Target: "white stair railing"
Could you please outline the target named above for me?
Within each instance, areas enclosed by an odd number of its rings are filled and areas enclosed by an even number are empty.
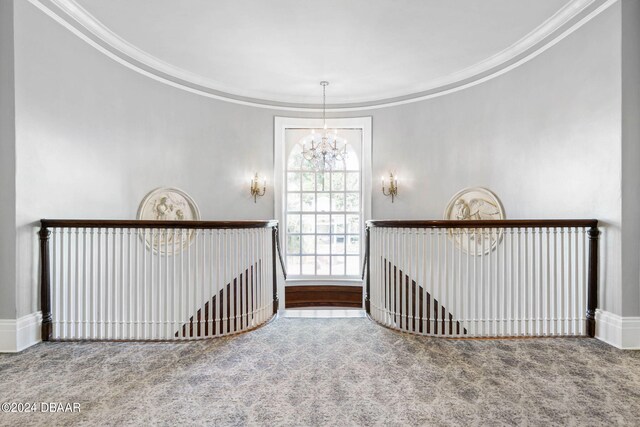
[[[228,222],[196,221],[142,221],[42,220],[40,235],[42,266],[41,285],[43,320],[43,340],[165,340],[206,338],[236,333],[257,327],[271,318],[277,309],[275,274],[277,221],[240,221]]]
[[[457,337],[566,336],[593,336],[597,293],[597,220],[503,220],[499,221],[371,221],[367,223],[368,264],[366,307],[373,319],[389,327],[418,334]]]

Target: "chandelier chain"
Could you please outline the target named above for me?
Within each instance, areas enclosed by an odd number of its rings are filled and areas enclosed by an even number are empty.
[[[344,162],[346,158],[346,141],[342,141],[338,147],[337,129],[331,134],[327,133],[326,118],[326,86],[330,83],[326,81],[321,81],[320,84],[323,88],[323,106],[322,111],[323,127],[319,141],[314,133],[303,139],[310,141],[309,145],[305,142],[302,143],[303,147],[302,154],[304,158],[315,170],[322,171],[333,169],[337,162]]]

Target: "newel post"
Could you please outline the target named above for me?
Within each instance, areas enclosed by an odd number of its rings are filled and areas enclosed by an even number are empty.
[[[596,223],[588,230],[589,242],[589,256],[588,279],[587,312],[586,310],[587,328],[587,335],[594,338],[596,329],[595,322],[595,315],[598,304],[598,255],[599,231]]]
[[[47,227],[43,224],[40,229],[39,233],[40,243],[40,261],[41,265],[40,288],[42,320],[41,339],[48,342],[51,338],[52,328],[50,277],[49,267],[50,265],[49,256],[49,242],[50,232]]]
[[[366,280],[365,301],[365,309],[368,314],[370,314],[370,253],[370,229],[367,225],[365,232],[365,239],[366,243],[365,252],[366,274]]]
[[[278,233],[278,227],[276,224],[272,229],[272,272],[273,278],[272,276],[273,282],[273,314],[276,314],[278,312],[278,308],[279,302],[277,292],[277,281],[276,260],[276,256]]]

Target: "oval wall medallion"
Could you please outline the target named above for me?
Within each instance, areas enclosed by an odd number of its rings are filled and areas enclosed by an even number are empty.
[[[480,187],[474,187],[461,190],[452,197],[444,211],[444,220],[498,220],[505,219],[504,209],[498,197],[490,190]],[[473,255],[480,255],[485,254],[494,249],[502,238],[503,229],[449,229],[449,236],[463,250]]]
[[[200,220],[200,212],[194,200],[186,193],[180,189],[168,187],[154,189],[145,196],[139,206],[137,214],[137,220],[182,221]],[[178,229],[164,230],[151,229],[140,232],[147,245],[157,252],[163,254],[171,254],[179,252],[188,246],[195,237],[194,230],[182,230]]]

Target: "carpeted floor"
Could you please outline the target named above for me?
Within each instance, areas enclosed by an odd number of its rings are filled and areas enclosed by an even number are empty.
[[[80,413],[0,413],[0,424],[10,426],[35,425],[289,425],[293,426],[412,425],[640,425],[640,352],[622,351],[593,339],[547,339],[451,341],[410,336],[385,329],[366,319],[299,319],[281,318],[258,330],[235,337],[188,343],[42,343],[19,354],[0,354],[0,402],[80,402]]]

